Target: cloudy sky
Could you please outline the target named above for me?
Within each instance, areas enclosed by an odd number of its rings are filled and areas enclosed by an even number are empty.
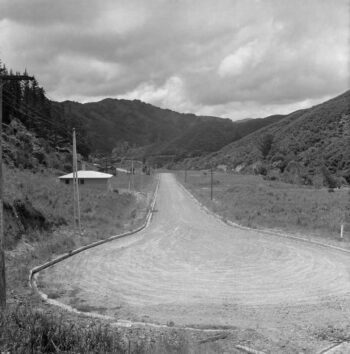
[[[275,113],[285,113],[321,102],[350,88],[349,70],[350,0],[59,0],[0,0],[0,59],[13,69],[23,71],[26,67],[30,73],[35,75],[50,97],[57,100],[96,101],[107,97],[139,99],[161,107],[183,112],[228,117],[235,119],[264,116]]]

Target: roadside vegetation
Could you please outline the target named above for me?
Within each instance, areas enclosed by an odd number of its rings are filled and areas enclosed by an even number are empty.
[[[103,352],[128,352],[128,348],[113,329],[103,324],[97,325],[94,320],[85,320],[83,324],[74,322],[78,319],[53,316],[52,311],[29,289],[28,276],[30,269],[58,255],[81,246],[138,227],[144,220],[156,183],[154,176],[141,176],[135,176],[132,191],[128,193],[129,175],[121,174],[113,179],[114,192],[110,192],[86,188],[81,188],[81,211],[83,231],[80,236],[73,227],[72,187],[59,182],[53,171],[33,172],[27,170],[11,169],[4,165],[5,201],[7,208],[5,212],[5,249],[7,281],[7,311],[0,314],[0,353],[41,353],[64,352],[74,353]],[[146,352],[141,350],[142,344],[138,350],[137,344],[133,343],[133,352]],[[16,205],[18,215],[10,214]]]
[[[4,173],[5,187],[5,202],[9,205],[17,205],[21,202],[24,208],[30,205],[36,213],[36,219],[29,215],[27,220],[23,220],[24,225],[13,225],[15,220],[11,220],[11,215],[5,219],[7,230],[5,238],[5,247],[10,248],[14,247],[19,240],[34,241],[40,238],[38,234],[42,231],[50,232],[58,228],[72,230],[73,226],[73,199],[72,186],[60,183],[57,177],[50,171],[39,173],[34,173],[28,170],[9,169],[5,167]],[[136,223],[140,215],[146,211],[148,202],[146,195],[149,199],[155,184],[152,176],[135,176],[135,182],[132,189],[128,193],[128,175],[121,174],[112,180],[114,192],[86,187],[80,188],[81,220],[83,231],[83,237],[94,239],[105,238],[121,231],[126,227]],[[16,214],[25,214],[30,211],[26,210],[21,213]],[[134,194],[135,190],[143,193]],[[41,223],[37,220],[40,216]],[[143,184],[140,183],[141,177]]]
[[[347,189],[336,189],[331,192],[326,188],[317,189],[309,186],[301,186],[275,181],[264,180],[262,176],[231,174],[214,171],[214,197],[212,202],[210,198],[210,171],[187,171],[187,182],[184,184],[184,171],[178,171],[177,176],[179,181],[185,185],[200,201],[210,209],[224,218],[252,228],[260,228],[277,229],[291,233],[298,233],[311,236],[327,238],[331,241],[339,240],[340,228],[345,216],[349,211],[349,198]]]
[[[189,337],[182,331],[175,331],[155,334],[156,337],[152,340],[141,333],[142,330],[135,330],[135,333],[127,330],[120,330],[104,322],[83,319],[78,320],[71,318],[67,320],[67,316],[49,314],[27,305],[23,304],[10,311],[0,314],[0,353],[7,353],[87,353],[147,353],[152,354],[175,353],[189,353]],[[200,351],[190,351],[198,353]]]

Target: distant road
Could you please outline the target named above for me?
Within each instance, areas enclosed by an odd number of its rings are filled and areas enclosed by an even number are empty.
[[[166,323],[171,320],[178,324],[236,325],[251,327],[257,325],[277,328],[281,331],[304,327],[308,329],[333,322],[339,325],[349,317],[349,307],[346,299],[350,294],[349,266],[350,258],[348,254],[303,242],[261,234],[256,231],[247,231],[229,226],[203,211],[199,206],[177,183],[172,174],[161,174],[160,185],[154,216],[150,226],[136,235],[91,249],[62,262],[44,272],[41,280],[48,292],[59,293],[61,301],[121,318],[151,322]]]

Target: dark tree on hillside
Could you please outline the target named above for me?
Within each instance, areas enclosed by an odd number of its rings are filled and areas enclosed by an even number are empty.
[[[267,134],[263,136],[258,143],[258,148],[261,154],[263,159],[267,159],[266,158],[271,150],[273,144],[274,138],[272,134]]]
[[[3,113],[3,124],[10,124],[12,120],[17,119],[31,131],[35,132],[38,137],[46,140],[52,147],[71,145],[72,137],[72,125],[76,128],[79,135],[78,146],[78,151],[84,155],[88,154],[90,150],[86,130],[79,118],[75,119],[74,115],[66,113],[57,105],[46,97],[45,89],[39,85],[38,81],[35,79],[31,81],[4,80],[3,89],[3,103],[2,107]],[[14,74],[12,70],[8,70],[0,58],[0,73],[4,75],[20,75],[19,71]],[[22,75],[29,76],[26,69]]]
[[[325,185],[329,188],[336,188],[337,186],[337,182],[335,178],[331,175],[328,169],[324,164],[321,168],[321,172],[323,176]]]

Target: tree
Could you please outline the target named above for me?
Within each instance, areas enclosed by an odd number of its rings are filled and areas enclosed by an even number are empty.
[[[328,169],[324,164],[321,168],[321,172],[323,176],[324,180],[324,182],[327,187],[332,189],[337,187],[338,185],[337,181],[330,173]]]
[[[265,160],[269,153],[271,149],[273,144],[274,138],[272,134],[267,134],[263,136],[258,143],[258,148],[261,154],[263,159]]]
[[[115,159],[122,158],[120,157],[125,157],[126,154],[130,148],[129,143],[126,141],[119,141],[113,149],[112,152],[112,158]]]

